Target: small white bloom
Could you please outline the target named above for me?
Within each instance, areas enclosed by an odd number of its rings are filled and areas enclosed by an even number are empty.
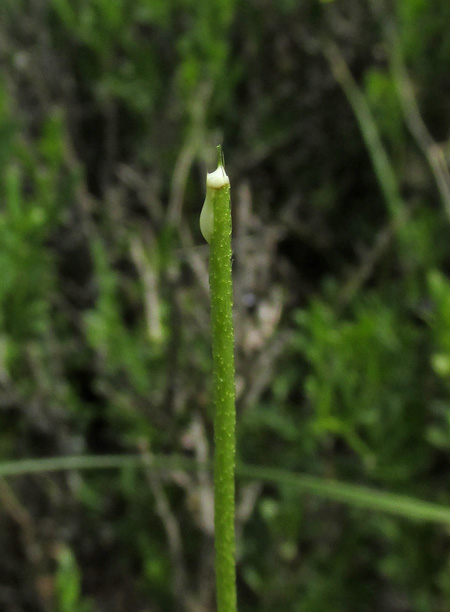
[[[207,173],[206,186],[206,196],[200,217],[200,227],[202,234],[207,242],[210,243],[212,238],[214,227],[214,222],[213,195],[215,191],[224,187],[230,184],[229,179],[222,164],[220,162],[219,165],[215,171],[211,173]]]

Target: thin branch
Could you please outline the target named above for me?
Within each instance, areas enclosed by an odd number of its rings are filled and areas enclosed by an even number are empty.
[[[406,215],[406,208],[400,193],[400,189],[394,169],[382,142],[377,126],[365,97],[358,86],[345,60],[338,47],[332,41],[328,41],[324,44],[323,51],[336,79],[341,86],[351,105],[360,128],[362,136],[367,147],[381,189],[384,196],[389,213],[398,230],[399,234],[403,235]]]
[[[167,496],[161,483],[159,476],[154,468],[152,456],[145,441],[141,441],[140,445],[140,449],[142,460],[142,464],[147,481],[155,499],[156,509],[157,514],[162,522],[167,539],[173,574],[173,588],[174,600],[177,605],[177,609],[189,611],[189,607],[188,603],[191,598],[188,592],[188,582],[183,547],[183,542],[178,521],[173,513]]]
[[[235,473],[242,478],[285,486],[289,486],[293,490],[314,495],[320,498],[352,506],[386,513],[408,519],[450,525],[450,506],[430,502],[408,496],[395,494],[363,486],[343,482],[337,480],[312,476],[269,467],[237,464]],[[69,456],[9,461],[0,463],[0,477],[19,476],[45,472],[51,472],[78,469],[92,470],[105,469],[122,469],[126,467],[143,468],[142,455],[113,455],[87,456]],[[174,471],[182,470],[196,472],[200,469],[212,469],[212,463],[208,461],[201,465],[197,461],[177,455],[153,455],[151,469]]]
[[[392,49],[390,61],[395,84],[398,92],[400,102],[408,129],[425,157],[433,174],[448,220],[450,221],[450,175],[442,147],[435,142],[423,121],[409,76],[403,59],[399,42],[393,33],[392,38]]]

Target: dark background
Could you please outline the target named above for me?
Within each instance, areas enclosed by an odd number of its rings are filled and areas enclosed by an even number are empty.
[[[208,248],[198,228],[207,172],[215,168],[215,146],[222,142],[232,187],[239,461],[366,486],[450,506],[450,176],[450,3],[446,0],[403,0],[397,3],[362,0],[248,0],[0,0],[0,456],[3,461],[70,455],[179,455],[204,460],[212,456],[211,363],[207,264]],[[137,469],[125,464],[120,469],[27,474],[0,480],[0,610],[11,612],[214,612],[211,474],[201,471]],[[350,503],[342,504],[282,484],[237,480],[238,585],[240,612],[450,612],[449,525],[408,519]]]

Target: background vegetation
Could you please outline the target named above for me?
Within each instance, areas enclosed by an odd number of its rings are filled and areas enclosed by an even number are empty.
[[[223,142],[232,189],[234,221],[235,320],[237,341],[238,451],[240,461],[355,484],[450,505],[450,179],[449,175],[450,3],[446,0],[361,1],[225,0],[1,0],[0,11],[0,456],[3,461],[70,455],[142,454],[147,469],[125,462],[121,469],[28,474],[0,480],[0,608],[12,612],[213,612],[211,476],[207,470],[151,469],[152,455],[182,455],[202,461],[211,457],[212,427],[207,249],[198,227],[206,170],[213,170],[216,144]],[[294,612],[450,612],[449,523],[413,521],[371,509],[375,502],[341,504],[285,484],[253,478],[238,482],[238,587],[241,612],[288,610]]]

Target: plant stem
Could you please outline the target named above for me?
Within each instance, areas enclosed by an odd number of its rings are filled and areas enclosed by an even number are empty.
[[[214,435],[215,441],[214,470],[215,524],[215,560],[217,599],[217,612],[235,612],[237,608],[235,566],[235,392],[234,337],[232,314],[231,237],[231,215],[229,182],[224,169],[221,148],[218,146],[219,162],[218,169],[207,177],[207,188],[213,209],[213,229],[210,244],[210,284],[214,387],[213,391],[215,408]]]

